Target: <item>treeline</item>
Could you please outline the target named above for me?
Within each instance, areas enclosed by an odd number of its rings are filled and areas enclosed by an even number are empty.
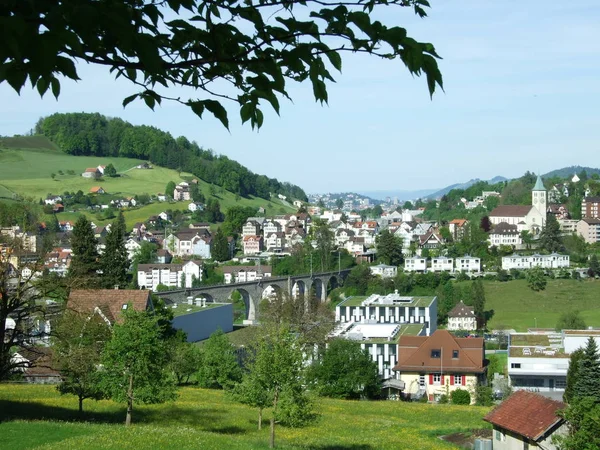
[[[255,174],[237,162],[222,155],[216,155],[212,150],[206,150],[182,136],[174,139],[170,133],[148,126],[136,126],[117,118],[108,118],[97,113],[58,113],[40,119],[35,126],[35,133],[45,135],[65,152],[74,155],[124,157],[148,160],[157,165],[191,173],[207,182],[224,188],[241,196],[257,196],[268,200],[271,193],[280,194],[307,202],[306,193],[298,186],[261,175]]]

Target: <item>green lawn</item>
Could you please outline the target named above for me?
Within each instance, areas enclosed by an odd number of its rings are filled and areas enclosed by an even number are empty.
[[[502,327],[513,328],[520,332],[536,326],[543,328],[554,328],[561,313],[566,311],[579,310],[588,326],[600,326],[600,280],[549,280],[545,291],[535,292],[528,288],[525,280],[515,280],[508,282],[484,282],[486,297],[486,310],[494,310],[494,314],[488,325],[488,329],[496,329]]]
[[[26,198],[32,198],[36,201],[50,194],[59,194],[81,190],[87,194],[92,186],[101,186],[108,194],[124,197],[147,193],[152,195],[163,193],[168,182],[172,181],[176,183],[190,178],[191,174],[183,173],[157,166],[150,170],[135,169],[133,168],[144,161],[128,158],[74,156],[66,154],[56,149],[44,137],[6,138],[0,140],[0,198],[12,198],[14,192]],[[258,198],[237,198],[232,192],[217,190],[216,198],[220,201],[223,212],[235,205],[243,206],[264,207],[270,215],[288,213],[296,211],[275,198],[270,201]],[[128,227],[168,208],[186,210],[188,202],[167,203],[155,203],[136,210],[125,211]],[[100,180],[93,180],[81,177],[81,173],[87,168],[113,164],[121,176],[114,178],[106,177]],[[59,220],[75,220],[79,213],[64,212],[58,215]],[[199,186],[206,198],[210,197],[210,185],[200,180]],[[95,219],[91,213],[83,213],[100,225],[108,223]],[[34,148],[14,148],[18,145],[28,145]],[[75,175],[68,175],[69,170],[74,171]],[[50,178],[52,173],[56,174],[55,179]],[[59,170],[64,175],[58,175]]]
[[[78,401],[72,396],[61,397],[52,386],[10,385],[0,385],[0,426],[1,446],[12,450],[29,449],[140,449],[263,449],[268,447],[268,426],[259,432],[256,428],[257,414],[255,410],[231,401],[222,392],[190,388],[181,389],[178,400],[169,404],[135,407],[133,415],[134,425],[126,429],[121,423],[125,415],[124,407],[109,401],[85,401],[87,422],[79,422],[76,411]],[[391,402],[344,401],[319,399],[317,403],[318,418],[312,425],[298,430],[277,426],[276,444],[279,449],[345,449],[349,450],[408,449],[430,450],[457,448],[440,440],[437,436],[458,432],[467,432],[475,428],[490,428],[482,419],[490,408]]]

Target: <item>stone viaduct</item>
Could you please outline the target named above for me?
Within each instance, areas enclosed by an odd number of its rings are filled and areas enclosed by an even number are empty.
[[[284,292],[290,295],[297,295],[306,297],[312,293],[323,303],[327,298],[328,287],[332,289],[342,284],[350,270],[346,269],[340,271],[320,273],[315,273],[311,275],[303,275],[279,277],[268,277],[258,281],[215,285],[203,287],[159,292],[158,296],[168,301],[182,303],[190,297],[197,298],[204,298],[210,302],[218,302],[223,303],[230,302],[231,295],[237,290],[241,295],[246,306],[246,316],[249,321],[255,321],[259,305],[267,289],[277,292]]]

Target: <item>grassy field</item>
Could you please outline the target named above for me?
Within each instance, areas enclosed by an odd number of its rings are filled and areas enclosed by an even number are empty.
[[[519,331],[525,331],[529,328],[537,327],[554,328],[561,313],[574,310],[580,311],[588,326],[600,327],[600,280],[564,280],[549,280],[545,291],[535,292],[528,288],[525,280],[518,280],[507,282],[484,282],[486,297],[486,310],[494,310],[494,314],[488,325],[488,329],[496,329],[502,327],[513,328]]]
[[[0,138],[0,198],[11,198],[15,193],[23,197],[38,200],[48,195],[81,190],[86,193],[94,186],[102,186],[108,194],[126,197],[145,193],[153,195],[164,192],[167,183],[171,181],[177,183],[192,175],[156,166],[150,170],[133,169],[143,161],[128,158],[74,156],[66,154],[57,149],[52,143],[43,137]],[[288,213],[295,211],[276,198],[269,201],[258,198],[241,198],[237,200],[233,192],[223,191],[215,194],[224,212],[233,205],[259,207],[264,207],[268,214]],[[169,208],[183,210],[187,209],[187,201],[169,204],[159,203],[149,205],[139,209],[125,212],[127,225],[144,220]],[[87,168],[113,164],[121,176],[114,178],[105,177],[101,180],[93,180],[81,177],[81,173]],[[65,212],[58,215],[59,220],[74,220],[80,214]],[[210,197],[209,184],[200,180],[199,186],[206,198]],[[98,220],[90,213],[85,214],[100,225],[107,223]],[[74,171],[74,175],[67,174],[69,170]],[[55,179],[50,178],[52,173],[56,174]]]
[[[177,401],[168,404],[143,406],[134,409],[134,426],[126,428],[121,424],[125,415],[124,407],[109,401],[85,401],[87,423],[78,421],[76,399],[71,396],[61,397],[52,386],[0,385],[0,426],[1,446],[12,450],[29,449],[121,449],[125,448],[146,449],[262,449],[268,447],[268,426],[259,432],[256,428],[257,413],[254,409],[232,402],[222,392],[190,388],[182,389]],[[428,450],[457,448],[439,439],[440,435],[489,427],[481,420],[489,408],[395,402],[359,402],[328,400],[318,400],[317,407],[319,415],[315,423],[305,428],[291,429],[277,426],[276,447],[283,449],[361,450],[392,449],[411,449]]]

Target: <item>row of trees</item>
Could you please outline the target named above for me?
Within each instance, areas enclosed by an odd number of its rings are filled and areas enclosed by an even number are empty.
[[[35,133],[45,135],[65,152],[74,155],[126,157],[148,160],[158,165],[181,171],[189,172],[207,182],[224,188],[231,192],[244,196],[254,195],[266,199],[270,199],[270,193],[280,193],[289,197],[307,201],[306,194],[300,187],[261,175],[254,174],[245,167],[223,155],[217,155],[210,150],[206,150],[182,137],[174,138],[168,133],[149,126],[136,126],[117,118],[108,118],[97,113],[58,113],[40,119],[35,126]]]

